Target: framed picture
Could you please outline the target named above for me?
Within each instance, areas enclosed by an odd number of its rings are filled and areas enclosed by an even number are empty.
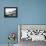
[[[46,41],[46,24],[19,24],[18,27],[18,40],[20,43],[23,39],[23,41],[25,40],[28,41],[26,40],[37,41]]]
[[[18,15],[17,11],[17,7],[4,7],[4,17],[17,17]]]

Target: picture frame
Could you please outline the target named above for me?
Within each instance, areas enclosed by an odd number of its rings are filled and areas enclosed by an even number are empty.
[[[18,8],[16,7],[4,7],[4,17],[16,17],[14,18],[18,17]]]
[[[46,41],[46,24],[18,24],[18,42],[21,42],[22,40],[26,41],[24,40],[28,41],[26,40],[37,41]],[[27,32],[27,30],[28,30],[28,31]],[[25,33],[25,31],[26,31],[26,32]],[[39,35],[39,36],[38,37],[38,35]],[[25,39],[25,37],[26,37],[26,38]]]

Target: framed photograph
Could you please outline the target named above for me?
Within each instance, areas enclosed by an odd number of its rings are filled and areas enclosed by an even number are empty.
[[[4,7],[4,17],[17,17],[18,16],[17,13],[18,15],[17,11],[17,7]]]
[[[27,40],[26,41],[28,40],[29,42],[29,40],[34,41],[46,41],[46,24],[19,24],[18,27],[18,40],[19,42]]]

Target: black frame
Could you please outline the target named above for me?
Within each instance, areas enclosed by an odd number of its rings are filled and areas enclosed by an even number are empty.
[[[16,17],[14,18],[18,17],[18,7],[4,7],[4,17]],[[16,16],[7,16],[5,12],[6,8],[16,8]]]

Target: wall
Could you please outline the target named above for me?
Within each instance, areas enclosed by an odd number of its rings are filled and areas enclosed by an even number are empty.
[[[18,24],[46,24],[46,0],[0,0],[0,44],[7,44],[8,42],[7,35],[8,37],[9,32],[16,32],[17,33],[18,32],[17,27]],[[12,7],[17,6],[18,8],[18,18],[4,18],[4,7],[9,7],[10,6]],[[17,43],[17,40],[16,41]]]

